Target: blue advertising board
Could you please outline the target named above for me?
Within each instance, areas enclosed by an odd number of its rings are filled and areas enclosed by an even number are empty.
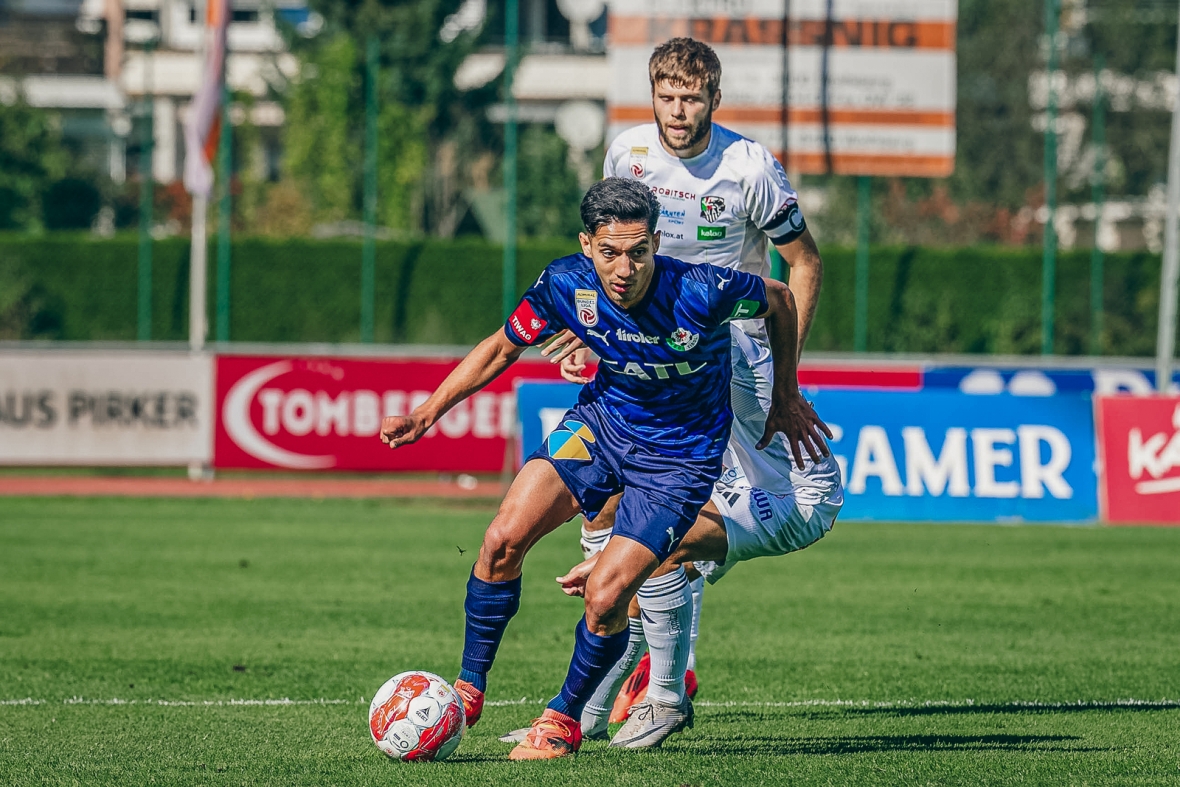
[[[565,382],[520,382],[515,385],[520,431],[517,461],[518,467],[523,459],[539,447],[544,437],[558,426],[561,415],[576,403],[581,389],[581,385]]]
[[[1088,522],[1097,520],[1098,503],[1093,412],[1089,394],[1075,393],[1033,397],[1008,394],[977,396],[953,389],[917,392],[822,390],[810,393],[818,412],[835,434],[830,446],[841,467],[845,485],[844,520],[974,522]],[[523,456],[531,453],[577,399],[580,387],[569,383],[518,383],[517,391]]]
[[[1098,507],[1093,414],[1090,397],[1080,393],[1031,398],[1011,395],[975,396],[947,390],[918,392],[818,391],[813,398],[817,411],[835,434],[830,446],[841,466],[845,484],[845,507],[841,517],[847,520],[991,522],[1089,522],[1097,519]]]

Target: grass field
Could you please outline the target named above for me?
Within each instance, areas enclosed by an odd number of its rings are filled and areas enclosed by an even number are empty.
[[[551,581],[578,555],[573,524],[554,534],[528,560],[521,612],[509,629],[488,689],[493,705],[448,763],[409,765],[387,761],[368,740],[365,718],[369,696],[393,673],[415,667],[454,677],[461,652],[463,586],[490,509],[400,501],[0,499],[0,784],[544,785],[957,784],[1180,784],[1180,529],[842,525],[804,554],[743,564],[705,596],[696,727],[654,752],[616,752],[589,743],[575,760],[512,764],[495,735],[527,722],[560,686],[580,610]]]

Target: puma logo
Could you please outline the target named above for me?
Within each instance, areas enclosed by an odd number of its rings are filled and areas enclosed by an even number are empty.
[[[718,274],[718,283],[717,285],[719,290],[724,290],[725,286],[732,280],[732,274],[729,278],[723,279]]]
[[[600,333],[596,331],[592,330],[587,330],[587,334],[591,335],[601,340],[608,346],[610,345],[609,338],[609,333]]]

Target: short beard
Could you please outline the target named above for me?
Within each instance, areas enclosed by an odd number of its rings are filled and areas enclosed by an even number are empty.
[[[711,109],[693,130],[691,134],[684,142],[676,143],[669,139],[665,132],[663,125],[657,124],[660,136],[665,145],[672,150],[685,150],[690,149],[702,141],[709,132],[711,128],[712,122],[711,118],[712,113]]]

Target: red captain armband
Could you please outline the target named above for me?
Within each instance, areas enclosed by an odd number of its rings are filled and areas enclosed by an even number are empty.
[[[530,345],[536,342],[548,323],[544,320],[537,316],[528,300],[523,300],[509,318],[508,325],[514,334],[524,343]]]

